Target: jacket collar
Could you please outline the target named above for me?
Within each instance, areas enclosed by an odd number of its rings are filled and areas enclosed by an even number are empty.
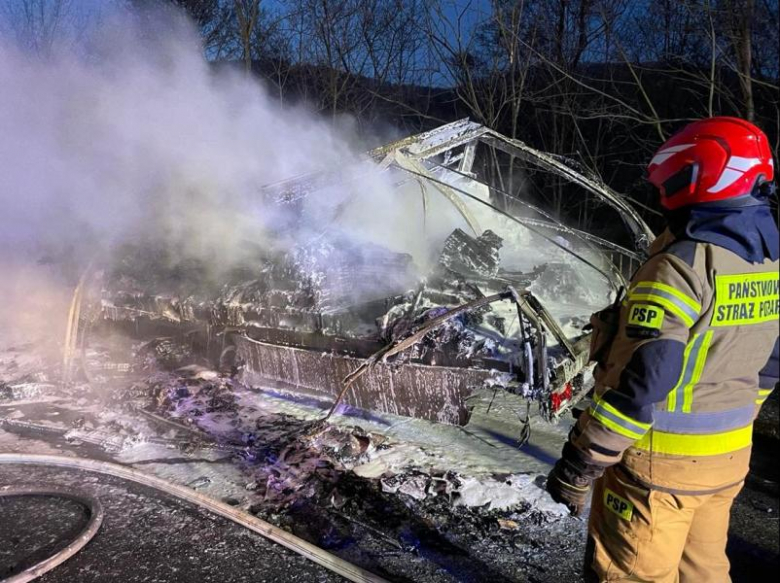
[[[732,207],[702,205],[682,209],[668,215],[669,227],[676,239],[686,239],[713,244],[728,249],[751,263],[761,263],[768,258],[774,261],[780,256],[780,235],[769,206],[764,204],[750,206]]]

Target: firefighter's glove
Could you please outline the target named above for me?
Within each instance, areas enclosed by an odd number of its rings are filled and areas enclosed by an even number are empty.
[[[546,484],[546,488],[556,502],[565,504],[569,509],[572,515],[579,516],[583,511],[587,504],[593,482],[603,473],[603,468],[585,462],[571,444],[567,443],[563,449],[562,458],[557,462],[548,476]]]
[[[547,478],[546,487],[547,490],[555,501],[566,505],[573,516],[579,516],[585,508],[591,488],[592,481],[583,477],[572,476],[573,479],[566,477],[563,470],[560,466],[562,460],[560,460],[549,474]]]

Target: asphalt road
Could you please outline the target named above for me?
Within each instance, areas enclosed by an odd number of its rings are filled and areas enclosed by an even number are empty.
[[[341,577],[266,539],[234,523],[154,490],[116,478],[69,470],[4,465],[0,471],[0,485],[70,488],[96,495],[104,506],[106,514],[102,527],[95,538],[77,555],[38,579],[42,583],[104,582],[117,581],[125,583],[208,582],[328,582],[344,581]],[[77,503],[61,499],[30,497],[0,499],[0,579],[28,566],[65,546],[83,527],[88,517],[84,508]]]

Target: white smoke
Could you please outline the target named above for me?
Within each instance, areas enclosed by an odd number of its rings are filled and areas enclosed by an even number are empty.
[[[127,242],[162,241],[175,258],[196,258],[213,269],[215,278],[250,249],[282,245],[287,248],[335,229],[343,236],[414,254],[417,263],[426,263],[434,247],[458,224],[448,209],[424,219],[419,188],[393,189],[390,176],[359,170],[358,177],[315,193],[305,201],[304,215],[269,204],[259,195],[260,186],[319,170],[345,170],[366,163],[359,154],[364,146],[344,137],[335,124],[300,107],[280,109],[259,83],[236,68],[218,67],[204,59],[194,26],[168,13],[159,14],[151,27],[148,12],[141,23],[126,13],[107,19],[80,43],[62,46],[48,55],[30,54],[0,36],[0,263],[5,266],[6,280],[14,278],[10,264],[29,266],[37,261],[68,268],[63,293],[72,286],[81,268],[93,257],[108,258],[112,248]],[[20,312],[17,302],[6,302],[5,316]],[[40,278],[51,287],[52,273]]]
[[[346,142],[339,139],[327,124],[300,110],[279,111],[253,81],[234,71],[217,72],[203,59],[195,36],[179,23],[173,23],[167,39],[146,40],[125,21],[109,24],[85,55],[69,51],[44,60],[4,47],[0,61],[0,147],[3,244],[80,242],[88,237],[99,244],[108,244],[150,228],[165,229],[171,237],[200,235],[200,239],[188,242],[198,247],[260,233],[264,217],[252,215],[250,225],[243,219],[257,199],[260,185],[324,167],[353,163],[355,158]]]
[[[343,170],[365,163],[359,155],[363,147],[346,138],[333,123],[300,107],[281,109],[257,81],[235,68],[218,67],[204,60],[196,31],[183,21],[162,13],[150,32],[148,13],[141,26],[128,15],[106,20],[85,43],[58,51],[47,58],[22,52],[0,39],[0,190],[0,243],[3,247],[48,245],[62,249],[64,242],[81,252],[83,247],[106,246],[143,233],[162,233],[185,251],[197,254],[212,250],[236,251],[238,241],[264,242],[263,234],[278,223],[273,210],[259,195],[260,186],[318,170]],[[420,190],[394,200],[390,179],[359,171],[361,177],[317,193],[308,202],[309,216],[324,220],[346,200],[354,229],[380,244],[393,232],[407,250],[421,242],[413,231],[422,226]],[[409,223],[410,213],[417,215],[413,225]]]

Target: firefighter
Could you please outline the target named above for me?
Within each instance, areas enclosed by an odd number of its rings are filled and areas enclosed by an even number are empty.
[[[662,145],[648,165],[649,180],[658,190],[668,227],[650,248],[648,260],[636,271],[623,300],[592,317],[591,357],[596,361],[593,404],[579,417],[546,484],[555,500],[567,504],[574,515],[582,511],[592,490],[586,570],[591,580],[701,583],[730,581],[726,546],[730,508],[748,473],[753,421],[778,380],[778,257],[779,235],[768,201],[775,193],[773,163],[766,135],[751,123],[737,118],[719,117],[694,121]]]

